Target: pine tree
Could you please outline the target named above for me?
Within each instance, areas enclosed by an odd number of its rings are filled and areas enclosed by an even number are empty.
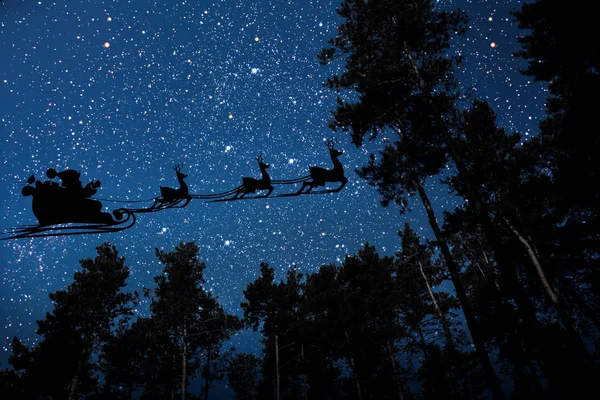
[[[263,398],[268,397],[285,398],[303,390],[297,383],[303,373],[301,359],[302,346],[306,340],[304,327],[305,311],[303,292],[304,288],[304,276],[295,269],[288,271],[285,281],[276,282],[274,270],[265,263],[260,264],[260,275],[255,281],[248,284],[243,293],[246,301],[241,303],[245,321],[248,326],[255,330],[261,326],[263,350],[262,376],[257,389],[257,398]]]
[[[161,379],[152,382],[146,381],[146,396],[177,396],[185,399],[189,379],[203,366],[205,381],[203,391],[205,398],[214,378],[211,370],[220,354],[220,347],[239,326],[236,317],[226,313],[215,297],[204,288],[203,272],[206,266],[198,257],[199,248],[194,242],[180,243],[171,253],[156,249],[157,258],[164,266],[162,274],[155,277],[156,287],[151,305],[151,315],[148,328],[150,336],[148,356],[155,362],[155,371],[161,376],[162,371],[171,371],[167,375],[170,379],[157,387],[156,383],[161,383]],[[145,377],[153,380],[154,375]]]
[[[89,258],[80,261],[82,270],[74,273],[74,282],[70,284],[66,290],[60,290],[50,294],[50,299],[55,303],[54,310],[46,315],[46,319],[37,321],[38,327],[37,333],[43,338],[31,348],[26,347],[16,337],[13,341],[13,352],[8,361],[18,373],[23,382],[24,393],[21,398],[56,398],[73,399],[96,392],[98,380],[93,370],[99,369],[94,357],[100,353],[102,347],[112,336],[116,328],[126,322],[131,314],[137,294],[123,292],[130,269],[124,264],[124,258],[119,256],[115,246],[105,243],[96,248],[97,256],[93,260]]]
[[[201,393],[204,398],[208,398],[208,392],[214,381],[222,378],[222,370],[216,366],[221,363],[221,346],[233,333],[241,328],[238,318],[226,313],[215,297],[205,289],[203,272],[206,266],[198,257],[199,248],[194,242],[181,243],[171,252],[156,249],[157,258],[164,267],[161,274],[154,278],[157,285],[155,289],[145,289],[146,296],[151,297],[150,316],[138,318],[131,326],[123,327],[106,346],[102,358],[103,371],[106,379],[103,391],[105,398],[123,398],[130,399],[133,393],[142,391],[140,399],[190,398],[187,388],[190,378],[200,372],[204,380]]]
[[[237,353],[227,362],[226,373],[227,380],[234,393],[235,400],[255,400],[260,368],[260,359],[254,355],[245,353]]]
[[[441,328],[446,345],[451,348],[455,348],[461,343],[455,343],[459,338],[455,337],[456,328],[451,321],[454,316],[451,311],[458,306],[456,298],[446,293],[434,293],[434,287],[439,285],[447,276],[433,258],[433,250],[424,244],[420,243],[420,239],[408,223],[404,223],[404,230],[397,232],[401,238],[402,250],[395,255],[397,259],[395,265],[397,283],[406,300],[403,314],[406,318],[405,325],[411,326],[410,320],[418,325],[412,325],[412,328],[424,329],[424,319],[432,320],[433,329],[438,332]]]
[[[396,283],[403,298],[401,315],[403,322],[417,346],[417,357],[423,360],[418,373],[420,379],[424,398],[441,398],[474,399],[483,397],[484,387],[480,384],[483,376],[474,353],[464,348],[467,342],[454,310],[459,308],[456,298],[448,293],[435,288],[448,279],[447,274],[434,257],[434,248],[432,243],[423,244],[409,224],[405,223],[404,229],[399,232],[402,249],[396,256]]]
[[[396,398],[400,395],[409,396],[409,390],[404,372],[397,359],[398,351],[396,343],[404,334],[398,315],[401,296],[393,280],[393,260],[389,257],[380,258],[373,246],[367,245],[355,256],[346,258],[341,266],[323,265],[318,272],[303,277],[294,270],[289,271],[285,281],[276,282],[273,269],[266,264],[261,264],[261,275],[245,289],[244,295],[247,300],[242,306],[247,323],[256,329],[262,327],[264,350],[262,376],[257,397],[292,398],[336,398],[348,392],[359,398]]]
[[[517,147],[521,137],[517,134],[507,135],[496,126],[495,115],[487,103],[475,101],[470,109],[463,112],[462,117],[461,138],[456,140],[456,146],[468,168],[468,179],[477,185],[480,198],[493,217],[496,227],[513,265],[519,276],[523,291],[536,307],[556,316],[562,322],[563,332],[551,326],[524,324],[515,328],[523,332],[520,341],[532,364],[539,362],[544,375],[548,378],[553,375],[549,385],[556,388],[567,374],[557,372],[565,355],[559,355],[556,346],[539,338],[552,337],[554,341],[564,344],[563,351],[572,355],[579,354],[579,361],[574,356],[568,370],[573,371],[580,365],[589,364],[581,370],[593,369],[587,349],[573,314],[572,307],[563,300],[557,290],[563,274],[556,269],[556,261],[560,258],[552,255],[571,251],[557,237],[561,220],[556,218],[556,206],[563,200],[558,200],[554,191],[556,187],[545,174],[541,173],[539,154],[531,153],[533,146]],[[456,174],[449,179],[451,188],[464,197],[464,183]],[[474,214],[469,206],[471,212],[461,214],[468,218]],[[515,317],[506,320],[516,321]],[[500,287],[499,294],[504,294]],[[586,374],[579,373],[580,378]]]
[[[158,332],[150,318],[139,317],[136,321],[128,327],[119,330],[106,344],[101,355],[101,366],[105,381],[102,390],[102,395],[107,399],[124,399],[131,400],[135,391],[143,390],[146,386],[157,387],[164,387],[174,380],[173,371],[165,367],[159,355],[168,353],[168,349],[161,345],[167,344],[167,340],[156,336]]]
[[[600,176],[600,168],[595,160],[600,146],[598,135],[589,133],[595,122],[596,103],[592,100],[600,87],[600,62],[598,48],[588,46],[600,37],[600,30],[595,21],[594,14],[587,11],[588,4],[579,4],[575,7],[563,7],[554,1],[539,0],[523,4],[520,10],[515,10],[513,14],[524,34],[519,39],[523,49],[515,54],[529,61],[528,66],[522,72],[538,81],[546,82],[550,94],[547,100],[547,118],[540,123],[540,134],[526,146],[530,151],[539,154],[542,159],[544,171],[550,181],[553,193],[551,206],[546,211],[555,221],[555,236],[546,241],[562,245],[540,251],[546,255],[553,254],[553,263],[564,278],[557,283],[564,296],[575,304],[572,308],[584,314],[596,329],[600,328],[599,311],[600,289],[598,283],[598,255],[600,251],[600,221],[597,211],[600,205],[600,193],[598,183]]]
[[[348,389],[352,388],[360,398],[397,398],[400,394],[408,392],[395,362],[397,351],[395,343],[406,334],[398,318],[402,298],[393,278],[393,259],[389,257],[380,257],[374,247],[366,243],[356,256],[347,256],[340,267],[325,266],[307,279],[307,298],[310,315],[314,316],[315,332],[329,332],[319,344],[331,352],[329,357],[348,366],[352,378],[346,381]]]
[[[597,46],[589,46],[600,39],[600,30],[589,4],[583,3],[568,8],[552,0],[538,0],[522,4],[521,9],[512,13],[524,33],[518,40],[523,49],[515,54],[529,61],[527,66],[522,72],[538,81],[546,82],[550,94],[546,103],[548,117],[540,123],[540,136],[534,141],[540,141],[544,159],[561,196],[560,207],[556,210],[561,212],[567,224],[574,224],[573,232],[584,237],[593,236],[598,241],[598,215],[596,211],[600,203],[600,194],[597,183],[600,179],[600,168],[595,160],[600,144],[598,135],[590,134],[590,129],[596,125],[596,104],[593,100],[600,89],[600,53]]]
[[[360,146],[368,133],[372,139],[381,133],[387,143],[389,132],[397,138],[390,144],[386,144],[378,162],[372,154],[368,167],[361,169],[361,175],[378,187],[385,204],[391,200],[405,207],[408,195],[417,191],[426,210],[429,221],[451,276],[479,357],[495,399],[503,399],[503,394],[481,337],[455,264],[422,183],[425,177],[439,172],[449,155],[463,177],[465,168],[453,146],[452,127],[457,92],[452,70],[460,63],[460,59],[447,53],[451,36],[464,33],[466,18],[463,13],[455,11],[438,11],[431,0],[385,0],[371,1],[353,0],[343,2],[338,11],[344,20],[339,29],[338,36],[330,41],[331,47],[323,50],[320,55],[322,64],[329,64],[342,57],[345,62],[344,72],[328,80],[328,86],[338,91],[347,90],[357,91],[359,101],[345,100],[340,96],[333,120],[330,124],[333,129],[350,130],[354,144]],[[485,224],[487,234],[496,238],[488,215],[469,184],[467,186],[471,200]],[[507,279],[515,287],[516,283],[506,262],[501,260]],[[500,242],[494,239],[496,258],[502,258]]]

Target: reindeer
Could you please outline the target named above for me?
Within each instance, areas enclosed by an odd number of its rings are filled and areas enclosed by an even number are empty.
[[[152,209],[161,205],[171,203],[177,200],[185,199],[187,200],[184,206],[188,204],[191,199],[189,195],[188,187],[184,180],[188,175],[181,172],[182,164],[178,164],[174,167],[180,187],[176,189],[169,187],[160,186],[161,197],[154,199],[154,204],[149,208]]]
[[[336,143],[335,139],[331,138],[324,144],[327,146],[334,166],[332,170],[314,166],[309,166],[311,181],[305,180],[300,190],[296,193],[297,195],[301,194],[306,186],[310,188],[304,193],[310,193],[313,188],[319,186],[325,186],[325,182],[341,182],[341,186],[333,190],[333,192],[338,192],[347,184],[348,180],[344,175],[344,167],[338,159],[339,156],[343,154],[343,150],[336,150],[334,147]]]
[[[266,170],[270,165],[263,162],[262,151],[256,159],[258,162],[262,177],[261,179],[257,179],[249,177],[242,177],[243,184],[237,189],[236,195],[231,199],[236,199],[241,192],[241,199],[248,193],[254,193],[258,190],[268,190],[267,194],[263,197],[267,197],[270,195],[274,188],[271,183],[271,179]]]

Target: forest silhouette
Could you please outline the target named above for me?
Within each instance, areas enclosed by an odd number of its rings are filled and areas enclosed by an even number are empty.
[[[594,46],[600,33],[594,14],[550,0],[526,3],[512,15],[523,31],[517,56],[529,62],[521,73],[548,84],[547,114],[535,136],[527,140],[496,125],[496,114],[488,103],[460,92],[456,76],[462,61],[449,51],[451,39],[466,32],[467,16],[459,10],[440,11],[431,0],[347,0],[337,9],[342,19],[338,34],[318,56],[322,65],[343,61],[344,67],[325,84],[341,94],[329,127],[350,135],[356,147],[369,140],[382,145],[358,174],[378,189],[383,206],[394,203],[404,212],[414,199],[421,201],[435,239],[422,239],[408,223],[398,232],[401,251],[390,257],[381,257],[370,243],[340,263],[321,266],[315,273],[303,274],[293,267],[281,281],[267,263],[260,264],[260,276],[244,288],[239,318],[229,314],[203,286],[204,265],[195,241],[177,244],[173,251],[155,250],[164,268],[155,279],[156,286],[141,294],[127,291],[129,269],[113,244],[99,245],[95,259],[84,259],[70,286],[49,295],[55,306],[38,325],[39,342],[30,348],[14,337],[9,368],[0,371],[0,397],[8,399],[209,399],[210,389],[217,381],[227,382],[235,399],[585,399],[597,397],[595,381],[600,375],[599,185],[599,136],[593,134],[595,97],[600,85],[598,49]],[[453,173],[442,181],[465,202],[452,211],[434,210],[423,182],[429,176],[438,176],[450,164]],[[247,354],[223,345],[232,335],[245,329],[261,332],[262,354]],[[135,308],[145,296],[151,302],[149,317],[136,317]],[[194,377],[200,377],[200,388],[189,385]],[[253,181],[255,190],[270,189]],[[345,91],[359,96],[342,97]]]

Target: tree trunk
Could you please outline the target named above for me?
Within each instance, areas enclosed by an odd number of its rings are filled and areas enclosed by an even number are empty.
[[[506,217],[501,217],[507,226],[511,231],[517,238],[525,248],[526,251],[531,261],[534,266],[539,279],[546,293],[550,300],[553,305],[558,305],[560,301],[557,295],[554,291],[546,276],[540,263],[536,253],[533,248],[529,243],[510,222]]]
[[[392,369],[394,373],[394,375],[398,377],[398,381],[396,383],[398,387],[398,399],[400,400],[404,400],[404,396],[403,389],[401,382],[400,383],[399,373],[397,369],[396,361],[393,355],[392,348],[389,341],[386,342],[386,343],[390,360],[392,365]]]
[[[78,378],[77,373],[72,380],[72,381],[70,385],[69,395],[68,399],[71,400],[73,400],[75,397],[75,392],[78,382]]]
[[[553,307],[557,312],[572,339],[580,350],[586,360],[592,361],[584,343],[572,317],[559,297],[552,287],[546,276],[539,260],[537,252],[535,248],[510,222],[506,217],[501,217],[507,226],[524,246],[529,257],[536,270],[536,272],[544,290],[551,302]]]
[[[211,355],[210,348],[207,351],[207,359],[205,379],[204,386],[204,400],[208,400],[209,396],[210,378]]]
[[[446,338],[447,343],[451,348],[455,348],[451,332],[445,317],[436,299],[429,283],[421,262],[417,261],[422,276],[424,280],[429,294],[440,319]]]
[[[491,271],[491,265],[490,260],[486,251],[483,244],[479,238],[476,238],[477,241],[481,251],[481,253],[484,259],[485,264]],[[492,277],[494,285],[498,291],[498,293],[502,293],[502,291],[496,275],[494,273]],[[479,264],[480,263],[475,263],[479,269],[483,277],[487,280],[487,276],[486,275]],[[472,258],[475,259],[475,257]]]
[[[186,340],[187,332],[186,326],[184,325],[183,329],[183,333],[182,356],[182,366],[181,389],[181,400],[185,400],[186,394],[186,383],[187,351],[187,344]]]
[[[280,385],[279,364],[279,356],[278,339],[278,335],[275,335],[275,344],[276,374],[276,381],[275,400],[279,400],[280,398]]]
[[[421,345],[421,347],[423,351],[423,357],[426,358],[429,356],[429,353],[423,332],[420,325],[416,325],[418,326],[416,327],[419,337]]]
[[[78,367],[75,375],[72,379],[71,383],[69,386],[69,393],[68,400],[74,400],[75,396],[76,389],[78,384],[78,376],[81,370],[81,361],[78,363]]]
[[[418,192],[427,214],[430,225],[434,233],[436,240],[448,269],[458,298],[464,314],[466,323],[471,335],[477,356],[482,366],[485,375],[493,396],[494,400],[504,400],[505,398],[501,388],[484,343],[480,336],[478,327],[465,290],[461,282],[458,268],[454,261],[445,238],[439,226],[432,206],[419,178],[415,175],[413,170],[414,179],[413,180],[417,187]]]
[[[304,400],[308,400],[307,393],[307,389],[306,374],[304,371],[305,366],[304,365],[304,347],[302,343],[301,345],[301,357],[303,365],[303,396]]]
[[[428,216],[429,221],[451,276],[457,296],[462,307],[466,323],[471,335],[476,352],[491,390],[494,400],[504,400],[505,398],[496,375],[483,341],[480,337],[476,320],[469,304],[467,295],[461,282],[458,268],[453,259],[445,239],[438,224],[433,209],[419,178],[415,175],[414,182],[416,183],[418,191]],[[459,177],[464,181],[466,176],[464,163],[454,148],[451,138],[446,128],[446,124],[439,116],[441,131],[445,142],[448,147],[450,156],[454,162],[459,173]],[[415,73],[419,80],[419,86],[423,91],[427,91],[427,86],[423,78],[416,62],[408,50],[406,52]],[[481,209],[481,204],[472,190],[471,191],[473,199],[469,199],[469,202],[475,203],[478,213]],[[473,189],[465,181],[465,186],[469,186],[468,189]],[[483,230],[487,233],[485,222]],[[409,47],[404,43],[405,49]]]
[[[175,393],[177,384],[176,381],[177,369],[176,364],[177,366],[177,361],[176,352],[174,351],[172,356],[173,380],[170,384],[172,386],[171,393],[171,400],[175,400]]]
[[[359,400],[363,400],[362,395],[362,391],[360,382],[356,371],[356,367],[354,358],[351,355],[349,358],[352,371],[357,389],[358,397]],[[351,345],[348,332],[346,331],[345,330],[345,335],[349,346],[351,349]]]
[[[82,350],[80,357],[81,357],[78,363],[77,369],[75,374],[69,386],[69,391],[68,400],[73,400],[75,399],[75,395],[78,384],[78,379],[81,372],[82,368],[83,359],[86,358],[86,352]]]

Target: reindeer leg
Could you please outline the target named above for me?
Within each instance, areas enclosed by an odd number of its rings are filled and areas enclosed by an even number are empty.
[[[154,202],[148,209],[148,210],[152,210],[156,208],[157,204],[160,202],[160,198],[154,198]]]
[[[274,189],[274,188],[272,185],[268,187],[268,191],[266,195],[263,197],[268,197],[272,192]]]
[[[302,194],[303,191],[306,186],[309,185],[307,181],[303,181],[303,184],[299,191],[295,193],[298,195]]]
[[[344,177],[343,177],[341,186],[334,190],[334,192],[338,192],[342,190],[345,185],[347,184],[348,180],[348,178]]]
[[[247,187],[243,186],[239,189],[239,190],[236,196],[241,193],[241,196],[238,198],[242,199],[244,198],[246,194],[250,193],[250,192]]]

